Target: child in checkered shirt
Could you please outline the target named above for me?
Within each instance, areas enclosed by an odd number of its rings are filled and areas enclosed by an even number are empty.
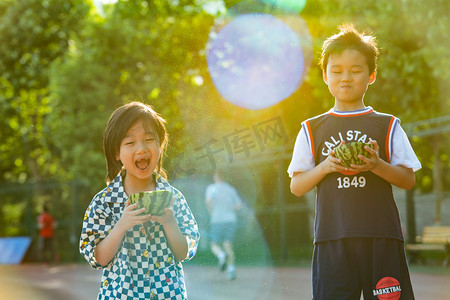
[[[149,106],[139,102],[131,102],[120,107],[111,115],[104,134],[104,149],[107,165],[107,186],[95,196],[86,211],[80,241],[80,252],[92,267],[103,270],[98,299],[187,299],[182,266],[181,261],[192,258],[195,254],[199,239],[198,226],[183,195],[168,183],[161,163],[168,137],[165,126],[165,120]],[[166,190],[173,194],[173,208],[166,208],[164,214],[160,216],[145,214],[145,208],[137,209],[136,204],[131,204],[127,196],[141,191]]]

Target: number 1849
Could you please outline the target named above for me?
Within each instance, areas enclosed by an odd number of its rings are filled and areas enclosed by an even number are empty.
[[[339,177],[337,178],[338,184],[338,188],[340,189],[345,188],[356,187],[354,188],[363,187],[366,185],[366,178],[363,176],[354,176],[353,178],[347,177]]]

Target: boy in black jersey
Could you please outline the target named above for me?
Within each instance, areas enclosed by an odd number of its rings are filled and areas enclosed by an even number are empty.
[[[321,63],[323,78],[335,100],[335,105],[330,111],[303,122],[295,144],[292,160],[288,170],[291,179],[291,191],[299,197],[317,186],[317,190],[313,268],[313,299],[319,300],[360,299],[362,293],[365,299],[414,299],[403,244],[403,237],[397,208],[393,198],[392,185],[409,190],[415,185],[415,171],[422,168],[398,119],[394,116],[377,112],[371,107],[364,104],[363,98],[369,84],[375,83],[378,48],[374,37],[360,33],[351,25],[342,25],[339,33],[330,37],[324,42]],[[364,165],[353,165],[349,168],[342,166],[339,159],[334,156],[334,148],[341,144],[356,141],[371,143],[374,148],[365,147],[371,157],[358,156],[364,161]]]

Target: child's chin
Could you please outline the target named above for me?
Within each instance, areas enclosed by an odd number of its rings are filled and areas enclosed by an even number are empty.
[[[139,169],[136,169],[134,173],[135,177],[136,177],[140,179],[146,179],[151,177],[152,173],[150,169],[143,170]]]

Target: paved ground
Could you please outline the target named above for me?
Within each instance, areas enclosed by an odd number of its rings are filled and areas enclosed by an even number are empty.
[[[260,300],[269,299],[282,300],[286,299],[311,300],[310,273],[310,268],[291,268],[285,267],[281,268],[263,267],[238,267],[237,272],[238,278],[233,281],[227,281],[224,274],[213,267],[190,264],[185,264],[186,283],[190,300],[217,300],[240,299],[249,300],[256,299]],[[87,264],[77,264],[54,266],[49,267],[36,264],[0,266],[0,299],[25,300],[60,300],[95,299],[100,281],[100,272],[90,268]],[[413,272],[412,278],[417,300],[450,300],[450,275],[435,275]]]

